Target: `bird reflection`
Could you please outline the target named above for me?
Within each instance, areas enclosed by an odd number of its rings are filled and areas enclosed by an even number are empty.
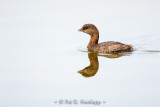
[[[97,55],[99,54],[97,53],[88,53],[88,57],[90,62],[90,65],[86,67],[82,70],[78,71],[78,73],[79,73],[85,77],[90,77],[94,76],[97,72],[99,67],[99,63]]]
[[[98,54],[98,56],[101,56],[109,58],[118,58],[124,56],[128,56],[133,52],[123,52],[119,53],[109,54]]]
[[[101,56],[109,58],[118,58],[122,56],[128,56],[132,53],[130,52],[121,53],[109,54],[105,55],[107,54],[100,54],[92,52],[90,52],[89,51],[88,56],[90,63],[90,65],[79,71],[77,72],[80,73],[82,76],[87,77],[92,77],[93,76],[98,72],[99,66],[98,56]]]

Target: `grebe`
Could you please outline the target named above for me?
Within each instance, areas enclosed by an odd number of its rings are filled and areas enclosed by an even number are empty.
[[[80,29],[78,30],[85,33],[86,33],[90,35],[90,40],[87,47],[89,51],[93,51],[101,53],[114,53],[123,52],[132,51],[133,49],[131,45],[124,44],[119,42],[109,41],[101,43],[98,44],[99,36],[99,32],[95,25],[91,24],[86,24]]]

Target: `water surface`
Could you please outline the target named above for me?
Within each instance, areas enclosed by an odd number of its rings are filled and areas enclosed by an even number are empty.
[[[159,107],[160,105],[159,98],[160,100],[160,69],[160,59],[160,35],[159,30],[160,26],[159,1],[126,1],[90,1],[92,0],[84,1],[49,1],[38,1],[34,0],[30,1],[0,1],[0,62],[0,107],[57,107],[61,106],[66,107],[72,106],[83,107],[93,106],[93,104],[59,104],[59,100],[71,100],[102,101],[99,106],[106,107]],[[100,29],[100,42],[113,40],[134,45],[135,51],[129,53],[113,54],[115,55],[105,54],[88,53],[86,47],[89,40],[89,35],[76,31],[86,23],[93,23]],[[92,7],[87,6],[92,2]]]

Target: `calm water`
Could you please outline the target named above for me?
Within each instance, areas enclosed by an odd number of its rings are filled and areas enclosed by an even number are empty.
[[[0,3],[0,84],[0,107],[7,107],[71,107],[75,106],[80,107],[91,107],[97,104],[102,107],[160,107],[160,51],[160,20],[159,22],[160,14],[159,1],[148,2],[141,0],[136,2],[118,1],[111,2],[100,0],[102,1],[79,1],[57,1],[59,0],[51,1],[49,0],[45,1],[41,0],[41,1],[34,0],[30,1],[2,1]],[[89,40],[89,36],[83,33],[76,31],[86,23],[93,23],[99,28],[100,34],[100,42],[112,40],[133,44],[135,51],[129,53],[113,54],[115,55],[105,54],[88,53],[86,47]],[[87,7],[92,2],[92,7]],[[91,104],[83,104],[86,102]]]

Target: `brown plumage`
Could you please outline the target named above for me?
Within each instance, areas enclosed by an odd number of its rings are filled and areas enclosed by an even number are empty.
[[[99,32],[97,28],[92,24],[86,24],[80,29],[78,30],[85,33],[86,33],[90,35],[90,40],[87,47],[88,49],[88,50],[97,52],[102,53],[116,53],[121,52],[132,51],[133,49],[131,45],[124,44],[119,42],[110,41],[101,43],[98,44],[99,36]]]

